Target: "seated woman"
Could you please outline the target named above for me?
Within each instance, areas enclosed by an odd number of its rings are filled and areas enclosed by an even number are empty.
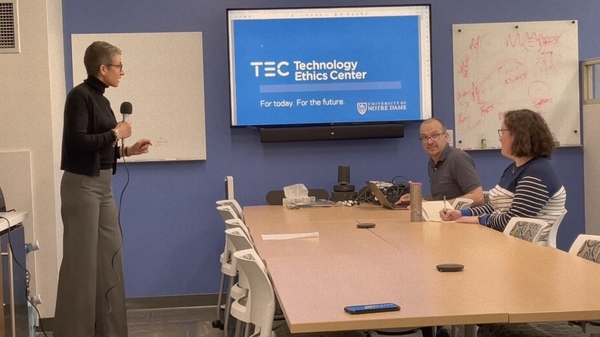
[[[440,215],[442,220],[454,220],[466,223],[478,223],[502,232],[512,217],[536,218],[544,220],[552,225],[565,208],[566,192],[550,161],[551,154],[555,146],[554,138],[545,121],[540,115],[530,110],[515,110],[506,113],[501,127],[498,131],[502,148],[501,154],[514,161],[504,171],[498,184],[489,191],[490,202],[478,207],[461,210],[441,210]],[[549,230],[540,237],[540,242],[547,242]]]

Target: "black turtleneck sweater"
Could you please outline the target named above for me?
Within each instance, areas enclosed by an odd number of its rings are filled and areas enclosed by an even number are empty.
[[[118,150],[114,145],[116,140],[111,130],[116,126],[117,122],[108,99],[103,95],[107,86],[95,76],[89,76],[86,80],[71,90],[67,96],[65,104],[62,148],[61,169],[72,173],[90,176],[98,176],[101,169],[116,169],[116,162]]]

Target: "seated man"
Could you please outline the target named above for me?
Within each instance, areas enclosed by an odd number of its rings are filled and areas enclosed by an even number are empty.
[[[448,145],[448,134],[444,123],[440,120],[436,118],[431,118],[422,122],[420,129],[421,140],[425,151],[430,155],[430,159],[428,163],[428,172],[430,180],[431,196],[432,200],[442,200],[445,198],[452,204],[457,197],[468,198],[473,200],[473,206],[483,205],[484,201],[483,191],[480,179],[472,159],[466,152]],[[407,203],[410,201],[410,194],[404,194],[396,204]]]

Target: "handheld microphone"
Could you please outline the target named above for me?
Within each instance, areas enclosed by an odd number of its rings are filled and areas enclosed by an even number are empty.
[[[120,112],[123,116],[123,120],[122,121],[124,122],[128,121],[129,117],[132,113],[132,104],[129,102],[123,102],[120,107]]]
[[[132,104],[129,102],[123,102],[120,107],[120,112],[123,116],[122,122],[127,122],[129,118],[129,117],[132,113]],[[124,149],[125,146],[124,143],[124,139],[121,139],[121,145]]]

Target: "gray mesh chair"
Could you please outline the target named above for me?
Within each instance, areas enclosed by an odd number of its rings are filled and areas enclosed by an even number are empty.
[[[505,228],[504,233],[533,243],[537,243],[543,231],[549,229],[550,225],[546,222],[544,220],[527,218],[513,217],[509,222]]]
[[[581,234],[576,239],[570,248],[569,253],[583,258],[596,263],[600,263],[600,235],[595,235]],[[579,322],[571,322],[571,323],[579,326],[584,333],[591,334],[591,336],[600,336],[600,321],[581,321]]]
[[[466,209],[470,208],[473,202],[473,200],[469,198],[456,198],[453,203],[452,206],[454,209],[459,210]]]

